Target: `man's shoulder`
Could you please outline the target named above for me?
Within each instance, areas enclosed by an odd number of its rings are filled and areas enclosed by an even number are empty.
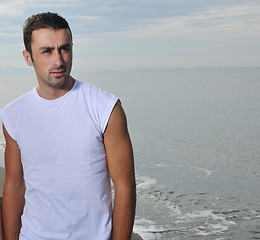
[[[101,88],[94,85],[90,83],[78,80],[77,80],[79,87],[80,88],[86,91],[93,91],[102,90]]]
[[[115,105],[118,100],[118,97],[113,94],[106,91],[101,88],[88,83],[82,82],[80,88],[82,89],[81,94],[82,99],[84,99],[84,103],[87,105],[86,107],[96,123],[99,127],[102,134],[103,134],[107,125],[110,116]]]
[[[114,94],[109,92],[101,87],[99,87],[90,83],[84,82],[77,80],[79,82],[80,88],[84,91],[86,96],[92,97],[96,97],[99,98],[103,96],[104,97],[117,97]]]

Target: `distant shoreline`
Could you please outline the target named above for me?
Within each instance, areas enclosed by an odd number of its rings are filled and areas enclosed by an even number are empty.
[[[151,71],[164,71],[185,70],[197,70],[224,69],[241,69],[260,68],[260,66],[199,66],[195,67],[182,67],[162,68],[143,68],[123,69],[110,69],[90,70],[76,69],[72,71],[72,74],[83,73],[109,73],[126,72],[130,72]],[[8,67],[0,67],[0,75],[6,76],[7,75],[17,75],[21,74],[26,75],[34,75],[33,69],[32,69],[28,67],[24,68]]]

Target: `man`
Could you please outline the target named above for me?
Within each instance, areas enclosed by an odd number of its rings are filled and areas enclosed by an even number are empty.
[[[34,67],[39,86],[5,107],[1,112],[4,136],[6,140],[5,159],[6,177],[3,194],[3,219],[5,236],[5,240],[40,240],[44,239],[89,240],[101,239],[130,240],[135,212],[135,202],[136,198],[133,153],[125,115],[119,100],[114,96],[86,83],[76,80],[70,75],[72,63],[72,35],[67,21],[59,15],[47,12],[35,15],[28,18],[24,27],[24,39],[25,49],[23,55],[27,64]],[[110,178],[112,179],[115,191],[114,206],[112,211]]]

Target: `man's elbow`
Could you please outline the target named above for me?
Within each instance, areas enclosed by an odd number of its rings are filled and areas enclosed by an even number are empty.
[[[6,178],[5,181],[3,191],[3,201],[6,201],[4,200],[10,197],[13,198],[17,198],[17,200],[23,198],[24,198],[25,188],[25,186],[24,181],[16,181],[12,179]]]

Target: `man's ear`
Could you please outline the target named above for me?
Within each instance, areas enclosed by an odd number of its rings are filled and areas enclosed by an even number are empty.
[[[33,66],[33,62],[30,54],[28,51],[24,50],[23,53],[24,58],[26,62],[29,66]]]

